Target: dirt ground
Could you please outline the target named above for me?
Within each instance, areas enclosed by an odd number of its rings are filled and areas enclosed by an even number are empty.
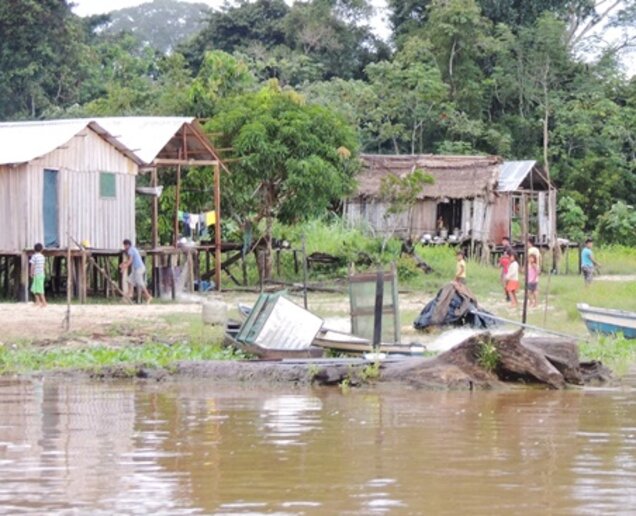
[[[141,304],[128,305],[123,303],[75,305],[71,306],[71,316],[70,332],[65,332],[66,305],[51,303],[46,309],[38,308],[32,303],[0,303],[0,343],[58,341],[81,335],[103,341],[108,336],[115,337],[133,326],[137,333],[143,333],[144,329],[162,332],[162,328],[168,330],[173,321],[179,321],[179,315],[187,315],[191,321],[203,310],[200,303],[169,303],[157,302],[149,305]],[[348,324],[349,302],[347,295],[312,293],[309,298],[309,309],[331,322],[331,327],[341,327],[345,331]],[[425,297],[415,294],[402,294],[400,298],[401,311],[409,313],[407,319],[402,321],[403,330],[409,332],[412,322],[410,315],[422,309]],[[238,302],[252,304],[258,295],[250,293],[227,293],[222,296],[223,301],[227,303],[230,317],[238,318],[236,307]],[[292,300],[302,305],[302,298],[294,296]]]
[[[201,306],[196,304],[167,304],[133,305],[118,304],[106,305],[91,304],[89,305],[72,305],[71,310],[71,324],[70,329],[73,334],[84,334],[89,335],[110,332],[114,326],[141,322],[146,323],[165,323],[165,317],[172,314],[195,314],[201,312]],[[0,342],[8,342],[34,340],[54,340],[60,338],[66,333],[64,323],[67,310],[65,305],[57,304],[50,304],[46,309],[38,308],[32,303],[12,303],[8,304],[0,304]]]

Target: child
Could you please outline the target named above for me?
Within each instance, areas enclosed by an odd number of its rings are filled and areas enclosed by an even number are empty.
[[[456,272],[454,281],[462,284],[466,284],[466,264],[464,254],[462,251],[458,251],[456,256],[457,260]]]
[[[500,280],[502,284],[504,291],[506,301],[510,302],[510,297],[506,288],[506,282],[505,277],[508,271],[509,266],[510,262],[510,249],[505,248],[503,252],[502,256],[499,261],[499,266],[501,269]]]
[[[530,305],[532,307],[536,307],[537,305],[539,273],[539,265],[536,256],[528,254],[528,290]]]
[[[34,294],[36,307],[37,306],[44,308],[47,304],[45,297],[44,289],[45,273],[44,269],[45,263],[45,258],[42,253],[43,247],[41,243],[36,243],[34,247],[35,252],[30,259],[30,274],[33,279],[32,280],[31,292]]]
[[[508,267],[508,271],[505,276],[506,284],[506,289],[511,299],[511,306],[515,309],[518,305],[517,298],[516,294],[519,287],[519,265],[516,259],[516,256],[513,252],[510,256],[510,262]]]
[[[601,265],[594,259],[593,250],[592,252],[593,243],[592,239],[587,239],[585,242],[585,246],[582,251],[581,256],[581,268],[584,278],[585,285],[586,287],[590,285],[593,279],[595,268]]]

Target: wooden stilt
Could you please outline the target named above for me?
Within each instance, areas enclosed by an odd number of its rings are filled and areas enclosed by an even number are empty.
[[[29,278],[29,261],[27,253],[23,251],[20,258],[21,262],[20,273],[20,300],[24,302],[28,302],[29,300],[28,290]]]
[[[220,167],[218,163],[214,166],[214,197],[215,219],[215,269],[215,280],[216,288],[219,292],[221,289],[221,245],[222,241],[221,234],[221,208],[220,185]]]

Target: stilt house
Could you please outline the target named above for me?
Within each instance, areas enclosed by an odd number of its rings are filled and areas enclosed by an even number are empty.
[[[520,228],[526,218],[524,210],[528,210],[529,232],[536,235],[541,243],[551,245],[556,239],[556,190],[535,161],[505,161],[497,156],[394,155],[376,155],[364,154],[356,192],[345,204],[344,215],[349,223],[366,225],[379,234],[393,233],[418,239],[425,235],[438,235],[456,241],[469,241],[485,244],[499,243],[502,237],[514,234],[515,228]],[[419,169],[432,176],[434,184],[424,186],[415,206],[410,212],[387,216],[389,205],[380,195],[382,179],[390,174],[403,177]]]
[[[45,245],[45,255],[60,258],[65,257],[69,242],[76,260],[85,260],[74,241],[84,243],[92,255],[106,258],[120,256],[123,239],[136,240],[135,195],[141,192],[152,196],[152,237],[151,250],[154,271],[165,253],[175,252],[160,247],[157,235],[159,184],[159,169],[168,169],[169,173],[177,175],[177,205],[174,216],[176,225],[181,167],[196,166],[215,166],[215,178],[209,204],[216,209],[215,245],[204,252],[215,251],[215,278],[220,286],[220,188],[219,171],[223,164],[199,124],[191,117],[113,117],[107,118],[0,123],[0,274],[0,296],[26,298],[28,254],[36,242]],[[150,187],[138,188],[137,176],[142,171],[150,172]],[[85,273],[75,279],[80,285],[79,298],[84,299],[87,289]]]
[[[128,148],[96,122],[84,120],[0,123],[0,254],[20,253],[39,242],[48,248],[66,248],[67,234],[80,241],[88,241],[94,247],[106,249],[120,248],[123,238],[135,238],[135,189],[136,179],[142,160]]]

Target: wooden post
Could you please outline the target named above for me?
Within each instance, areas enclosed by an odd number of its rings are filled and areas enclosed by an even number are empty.
[[[304,308],[307,309],[308,307],[307,284],[308,282],[308,269],[307,265],[306,244],[306,239],[304,233],[302,236],[302,243],[303,265],[303,294]]]
[[[29,282],[29,261],[27,253],[23,251],[21,254],[20,283],[20,289],[19,294],[22,302],[29,302],[28,286]]]
[[[151,242],[152,250],[155,251],[159,246],[158,223],[158,196],[154,195],[152,199],[151,229],[152,233],[151,238]],[[155,262],[155,252],[151,256],[151,268],[150,268],[152,276],[152,289],[153,295],[157,295],[157,278]],[[158,172],[156,167],[152,169],[151,176],[151,185],[154,189],[158,187]]]
[[[215,282],[217,291],[221,291],[221,245],[222,241],[221,236],[221,206],[220,183],[220,165],[217,163],[214,167],[214,198],[215,220]]]
[[[524,251],[524,294],[522,316],[522,322],[524,325],[527,321],[528,291],[528,271],[529,267],[528,252],[528,240],[529,236],[528,232],[529,222],[529,197],[524,193],[523,196],[523,211],[524,215],[523,219]]]
[[[175,206],[174,223],[174,230],[173,243],[174,247],[177,247],[179,234],[179,220],[180,200],[181,178],[181,164],[177,165],[176,178]],[[179,159],[181,159],[181,149],[179,149]]]
[[[87,285],[88,281],[87,276],[87,265],[86,252],[82,246],[81,253],[81,260],[80,258],[81,266],[81,272],[80,287],[81,285],[80,294],[80,303],[85,304],[87,300]]]
[[[66,331],[70,331],[71,317],[71,307],[72,293],[73,283],[72,279],[73,275],[73,270],[71,252],[71,247],[70,236],[67,239],[67,290],[66,294],[67,300],[67,307],[64,322],[64,326]]]
[[[382,269],[378,269],[376,279],[376,287],[374,311],[373,343],[373,350],[376,354],[380,349],[382,337],[382,327],[383,307],[384,303],[383,299],[384,293],[384,272]]]
[[[151,222],[151,244],[154,251],[158,246],[158,198],[155,194],[152,197]],[[151,174],[151,186],[155,189],[158,185],[158,176],[157,169],[153,167]]]

